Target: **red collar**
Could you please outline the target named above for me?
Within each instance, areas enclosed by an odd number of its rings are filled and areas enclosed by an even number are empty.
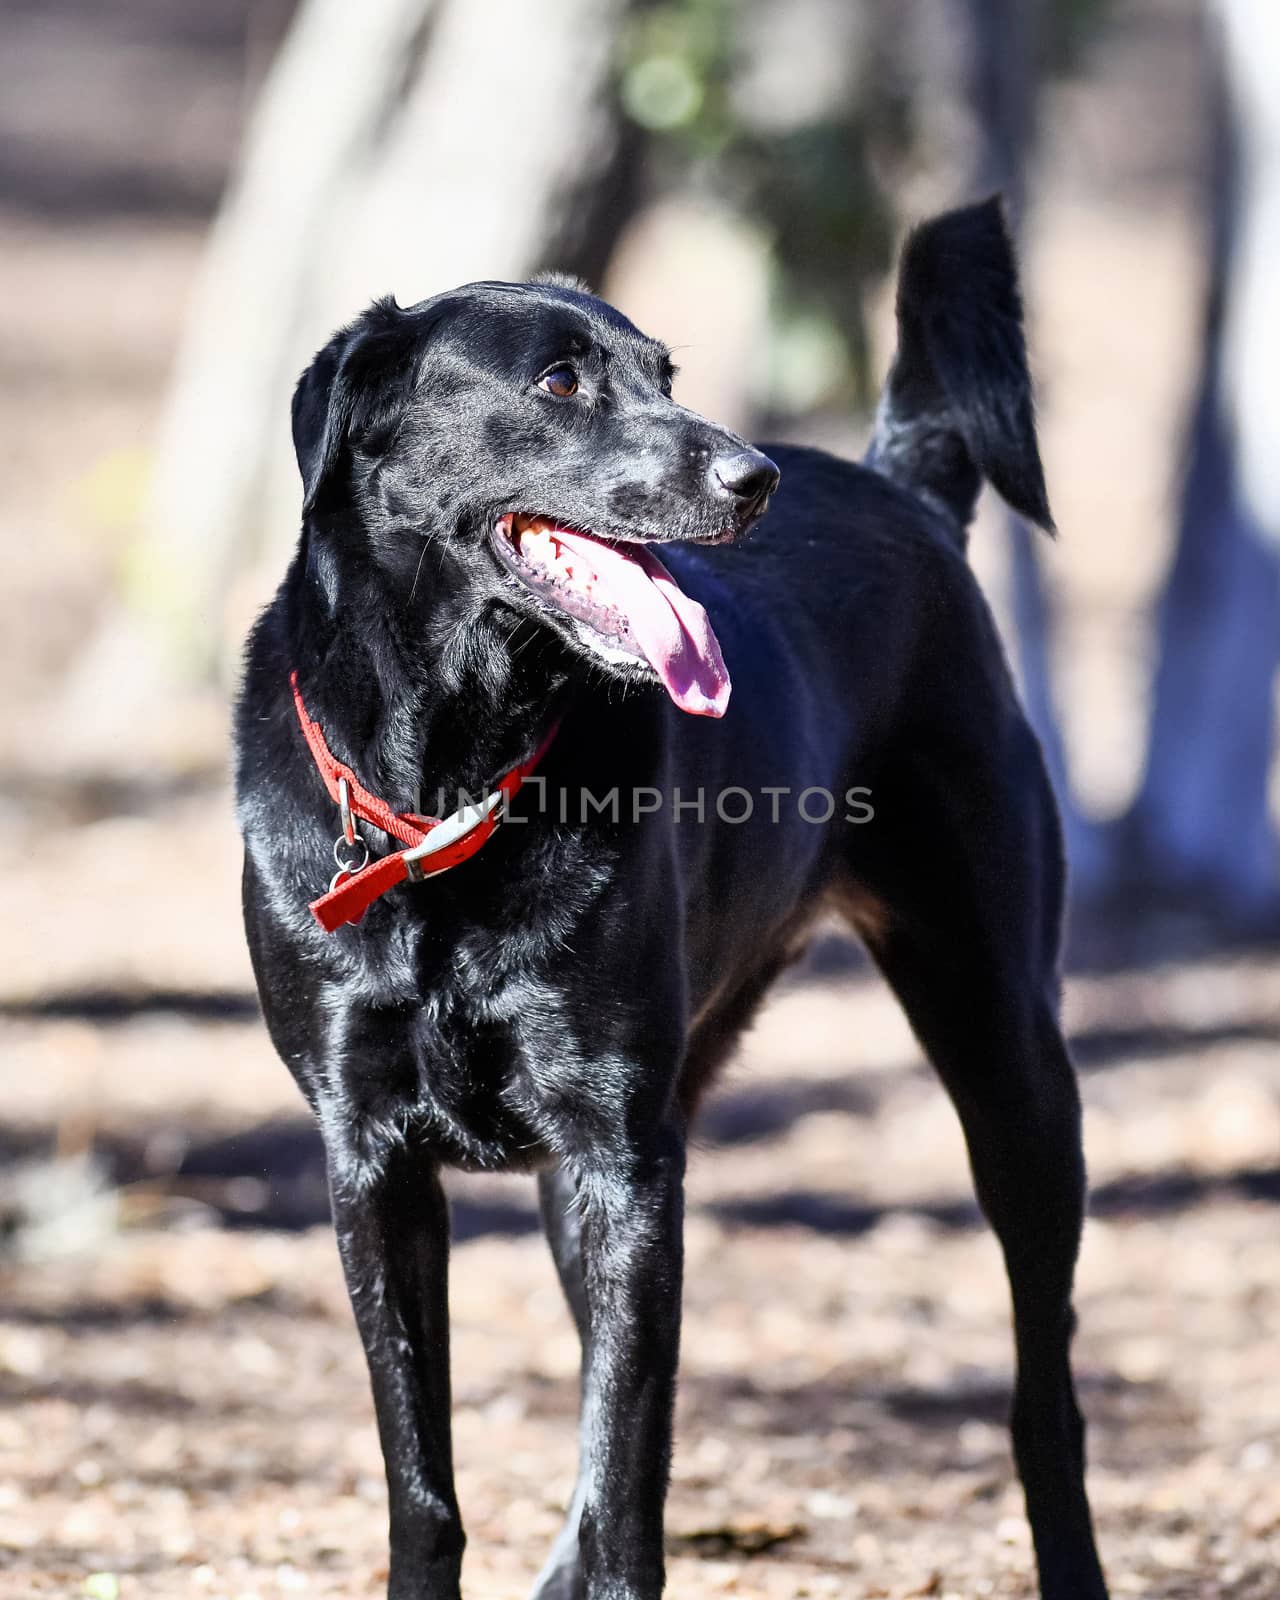
[[[559,721],[553,723],[530,759],[509,770],[484,798],[442,819],[395,811],[361,784],[353,771],[331,753],[320,727],[306,711],[294,671],[290,679],[297,715],[304,737],[331,798],[340,808],[342,828],[333,848],[338,868],[326,893],[310,904],[310,909],[326,933],[359,921],[370,903],[406,879],[416,883],[443,872],[474,856],[493,834],[502,819],[504,807],[538,765],[558,732]],[[353,826],[356,817],[399,839],[407,847],[370,864],[368,848]]]

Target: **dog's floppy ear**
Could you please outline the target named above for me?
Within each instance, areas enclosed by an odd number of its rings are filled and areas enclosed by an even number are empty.
[[[337,471],[350,447],[356,446],[372,454],[387,442],[400,419],[416,378],[421,328],[389,297],[374,303],[359,319],[336,334],[316,356],[297,382],[292,403],[292,427],[295,450],[304,488],[303,515],[320,508],[338,485]]]

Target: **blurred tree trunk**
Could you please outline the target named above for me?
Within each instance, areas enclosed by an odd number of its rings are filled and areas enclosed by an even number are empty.
[[[380,293],[393,292],[404,305],[471,278],[517,278],[548,265],[598,278],[636,199],[639,135],[620,113],[615,88],[616,41],[634,0],[303,0],[251,119],[241,164],[211,231],[160,429],[149,510],[124,595],[86,651],[72,693],[92,698],[105,670],[113,676],[122,706],[138,703],[161,664],[167,676],[207,677],[228,645],[228,598],[258,562],[275,572],[296,535],[298,493],[288,431],[289,396],[297,374],[330,332]],[[249,585],[261,599],[261,574]]]
[[[965,90],[976,132],[970,187],[976,198],[997,191],[1004,195],[1014,236],[1021,236],[1026,200],[1026,165],[1034,146],[1045,0],[963,0],[965,73]],[[1010,607],[1015,633],[1015,653],[1024,705],[1041,745],[1062,815],[1074,883],[1086,893],[1095,887],[1101,864],[1097,831],[1079,809],[1072,789],[1053,687],[1050,659],[1052,620],[1039,549],[1043,535],[1013,513],[1001,513],[1009,547]]]
[[[1274,678],[1280,655],[1280,457],[1275,438],[1275,377],[1280,356],[1280,297],[1276,277],[1280,248],[1280,11],[1252,0],[1217,0],[1218,89],[1211,188],[1212,272],[1205,327],[1202,375],[1193,413],[1178,543],[1159,614],[1158,649],[1146,771],[1136,803],[1119,833],[1130,869],[1173,896],[1194,897],[1240,928],[1275,915],[1280,882],[1267,794],[1274,733]]]

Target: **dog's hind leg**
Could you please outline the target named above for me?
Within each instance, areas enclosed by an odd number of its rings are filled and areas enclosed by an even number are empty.
[[[575,1176],[562,1165],[539,1173],[538,1190],[542,1222],[561,1286],[576,1326],[581,1347],[583,1380],[580,1385],[580,1403],[583,1419],[578,1476],[564,1524],[534,1587],[534,1600],[578,1600],[584,1589],[580,1560],[578,1532],[587,1486],[585,1423],[586,1391],[590,1331],[586,1289],[584,1281],[579,1208]]]
[[[1013,1442],[1039,1565],[1043,1600],[1102,1600],[1106,1592],[1094,1544],[1084,1482],[1084,1430],[1075,1395],[1068,1353],[1074,1321],[1070,1294],[1084,1211],[1085,1178],[1080,1142],[1080,1110],[1072,1068],[1055,1019],[1048,1008],[982,983],[970,970],[971,987],[961,995],[963,964],[935,960],[933,954],[898,937],[883,951],[881,962],[959,1110],[979,1200],[1000,1241],[1012,1290],[1017,1366],[1012,1416]]]
[[[886,913],[861,931],[958,1109],[980,1202],[1001,1244],[1012,1292],[1016,1353],[1012,1435],[1039,1567],[1043,1600],[1105,1600],[1106,1589],[1094,1541],[1084,1479],[1084,1430],[1074,1391],[1069,1352],[1073,1328],[1072,1285],[1084,1214],[1085,1186],[1080,1107],[1075,1078],[1057,1020],[1056,949],[1062,878],[1055,813],[1033,740],[1021,729],[1006,748],[1003,771],[978,771],[970,793],[960,764],[935,773],[918,769],[893,806],[884,801],[885,851],[870,876]]]

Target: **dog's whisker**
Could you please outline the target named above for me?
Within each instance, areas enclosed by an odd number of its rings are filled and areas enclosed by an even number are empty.
[[[408,603],[412,604],[417,589],[417,585],[420,577],[424,560],[431,541],[428,537],[423,544],[416,567],[408,598]]]

